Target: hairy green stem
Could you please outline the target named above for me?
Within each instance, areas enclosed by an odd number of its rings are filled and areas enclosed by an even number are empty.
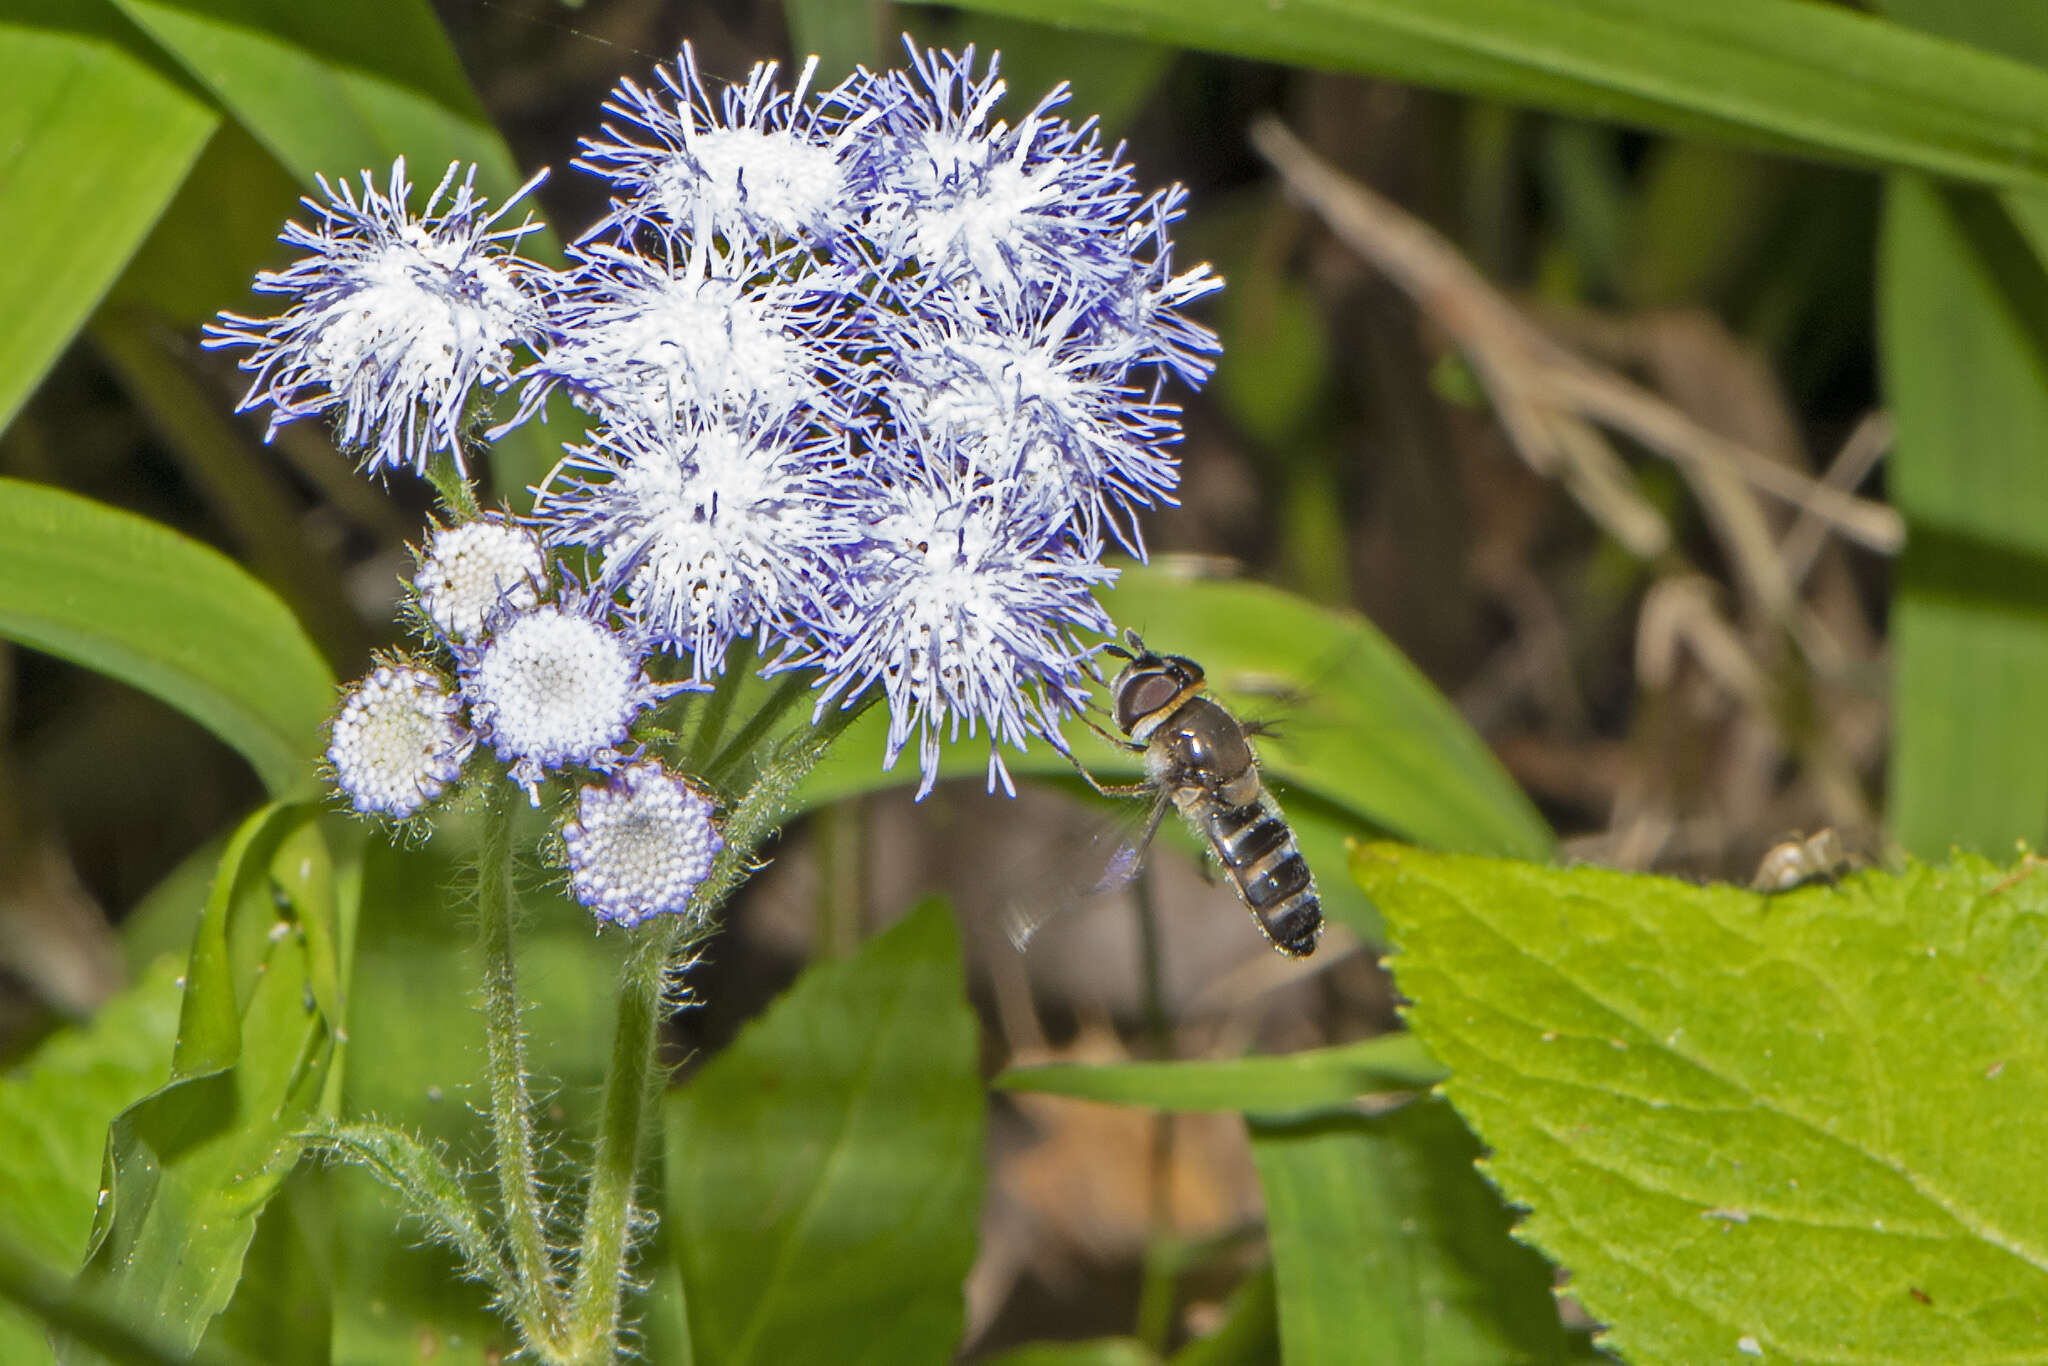
[[[866,698],[786,742],[765,764],[760,775],[724,824],[725,845],[694,897],[690,918],[667,917],[646,932],[624,968],[618,1015],[603,1097],[594,1168],[584,1213],[562,1360],[580,1366],[609,1366],[614,1361],[635,1222],[634,1197],[663,1077],[658,1048],[668,977],[678,955],[697,942],[719,910],[753,870],[755,852],[788,814],[789,799],[826,749],[871,703]],[[803,688],[779,689],[748,727],[762,734],[802,696]]]
[[[465,475],[457,468],[453,457],[449,452],[438,450],[431,454],[426,471],[426,476],[448,511],[461,520],[471,520],[479,515],[479,507],[473,486]]]
[[[513,791],[509,784],[492,784],[487,797],[477,865],[477,916],[482,954],[491,1130],[505,1223],[519,1289],[513,1307],[530,1342],[539,1345],[556,1341],[561,1327],[561,1290],[548,1245],[536,1160],[533,1112],[529,1091],[514,959],[511,827]]]
[[[636,1216],[634,1205],[640,1162],[661,1080],[657,1049],[669,963],[687,927],[682,918],[666,917],[639,942],[625,967],[614,1039],[601,1106],[600,1128],[583,1222],[569,1313],[569,1360],[583,1366],[611,1366],[618,1334],[626,1267]]]

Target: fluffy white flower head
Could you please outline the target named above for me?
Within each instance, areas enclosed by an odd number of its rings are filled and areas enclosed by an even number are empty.
[[[775,62],[758,63],[743,83],[714,92],[697,67],[693,50],[686,44],[674,64],[656,68],[661,88],[645,89],[630,80],[621,82],[605,109],[625,120],[625,126],[606,125],[607,139],[586,140],[579,166],[603,176],[628,195],[603,226],[626,227],[649,218],[678,228],[699,223],[708,215],[723,233],[737,230],[787,240],[807,234],[830,237],[849,219],[850,164],[862,154],[862,133],[879,112],[854,106],[841,91],[812,92],[818,59],[807,61],[790,91],[780,89]]]
[[[1056,725],[1062,712],[1080,712],[1088,694],[1076,632],[1109,633],[1109,621],[1089,592],[1093,585],[1114,580],[1116,572],[1099,564],[1099,546],[1070,542],[1057,513],[1032,499],[1015,500],[989,488],[962,488],[950,478],[936,478],[899,489],[896,506],[878,516],[849,604],[850,622],[822,661],[827,677],[818,712],[837,696],[855,696],[879,679],[892,712],[885,768],[916,736],[923,776],[918,795],[927,795],[936,779],[941,740],[987,725],[990,741],[989,788],[1015,791],[995,746],[1037,735],[1065,750]]]
[[[695,134],[689,144],[695,167],[680,159],[667,165],[651,190],[671,222],[692,222],[700,202],[708,205],[721,222],[757,221],[784,236],[793,236],[811,223],[827,220],[841,196],[845,179],[833,149],[808,142],[791,129],[711,128]]]
[[[692,896],[725,843],[712,821],[713,803],[684,780],[669,773],[659,762],[646,761],[621,770],[608,785],[584,787],[579,797],[577,818],[562,828],[574,896],[600,919],[630,927],[657,915],[686,913]]]
[[[632,422],[605,429],[592,448],[563,463],[571,478],[543,493],[534,512],[554,540],[597,548],[606,559],[604,586],[625,589],[634,614],[653,644],[680,654],[688,650],[698,682],[722,671],[725,652],[733,640],[783,627],[824,589],[826,548],[848,537],[847,518],[830,503],[833,443],[798,430],[684,413],[658,426]]]
[[[337,785],[358,812],[381,814],[401,819],[411,816],[454,781],[475,742],[460,723],[458,704],[435,674],[410,666],[386,665],[376,669],[349,694],[332,726],[327,756]]]
[[[544,382],[530,389],[524,412],[548,388],[561,384],[614,410],[651,416],[683,403],[785,410],[817,389],[814,373],[827,363],[818,339],[816,290],[776,277],[769,259],[744,244],[721,249],[706,231],[686,247],[680,261],[664,261],[603,244],[580,252],[579,266],[567,276],[557,313],[558,342],[529,375]]]
[[[539,539],[532,531],[498,518],[487,517],[434,530],[414,581],[421,607],[437,630],[448,640],[466,642],[480,638],[494,614],[504,610],[522,614],[537,606],[547,566]]]
[[[339,441],[362,455],[366,472],[408,467],[423,474],[430,454],[444,450],[462,465],[462,424],[469,395],[479,384],[502,389],[509,381],[514,346],[532,340],[544,315],[522,284],[532,267],[511,250],[528,225],[498,229],[494,222],[539,182],[537,177],[494,214],[473,191],[474,167],[457,183],[461,165],[452,165],[416,219],[407,207],[410,186],[401,157],[382,192],[365,172],[360,197],[349,183],[321,183],[327,202],[305,201],[324,217],[318,229],[289,224],[282,240],[311,252],[284,271],[259,275],[257,290],[295,299],[285,314],[266,320],[228,314],[208,330],[207,345],[251,347],[241,366],[257,376],[240,407],[272,406],[271,435],[285,423],[340,407]]]
[[[639,655],[624,639],[587,615],[554,604],[499,622],[491,639],[470,651],[463,673],[463,689],[480,732],[489,740],[498,757],[511,764],[513,776],[538,801],[536,787],[543,773],[572,763],[604,768],[615,762],[634,719],[657,695],[642,673]]]

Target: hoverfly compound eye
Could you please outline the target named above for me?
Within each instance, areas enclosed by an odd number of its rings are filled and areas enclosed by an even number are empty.
[[[1143,720],[1169,705],[1181,693],[1181,684],[1168,673],[1151,673],[1133,679],[1118,692],[1116,699],[1116,720],[1121,729],[1130,735]]]

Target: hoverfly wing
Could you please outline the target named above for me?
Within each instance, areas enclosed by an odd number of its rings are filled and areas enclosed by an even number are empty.
[[[1171,803],[1168,796],[1162,792],[1153,802],[1142,829],[1120,843],[1111,854],[1099,877],[1086,890],[1086,895],[1101,895],[1118,889],[1133,881],[1142,870],[1145,857]]]
[[[1164,793],[1157,796],[1135,829],[1130,818],[1112,821],[1089,841],[1087,851],[1067,865],[1081,873],[1049,889],[1042,884],[1031,894],[1010,896],[999,912],[1002,928],[1014,949],[1024,953],[1039,930],[1091,898],[1115,892],[1133,881],[1143,868],[1145,857],[1171,803]],[[1101,870],[1091,878],[1088,869]]]

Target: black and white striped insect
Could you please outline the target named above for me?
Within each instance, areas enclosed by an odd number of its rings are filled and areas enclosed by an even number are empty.
[[[1108,651],[1128,661],[1111,684],[1111,712],[1123,739],[1103,731],[1105,737],[1143,756],[1148,781],[1128,786],[1093,785],[1110,796],[1152,796],[1154,804],[1139,834],[1118,849],[1098,888],[1105,889],[1134,877],[1168,807],[1176,808],[1210,850],[1273,948],[1291,957],[1306,957],[1315,950],[1324,923],[1313,875],[1279,806],[1262,782],[1248,727],[1206,693],[1205,671],[1192,658],[1151,652],[1135,632],[1125,632],[1125,645]]]

